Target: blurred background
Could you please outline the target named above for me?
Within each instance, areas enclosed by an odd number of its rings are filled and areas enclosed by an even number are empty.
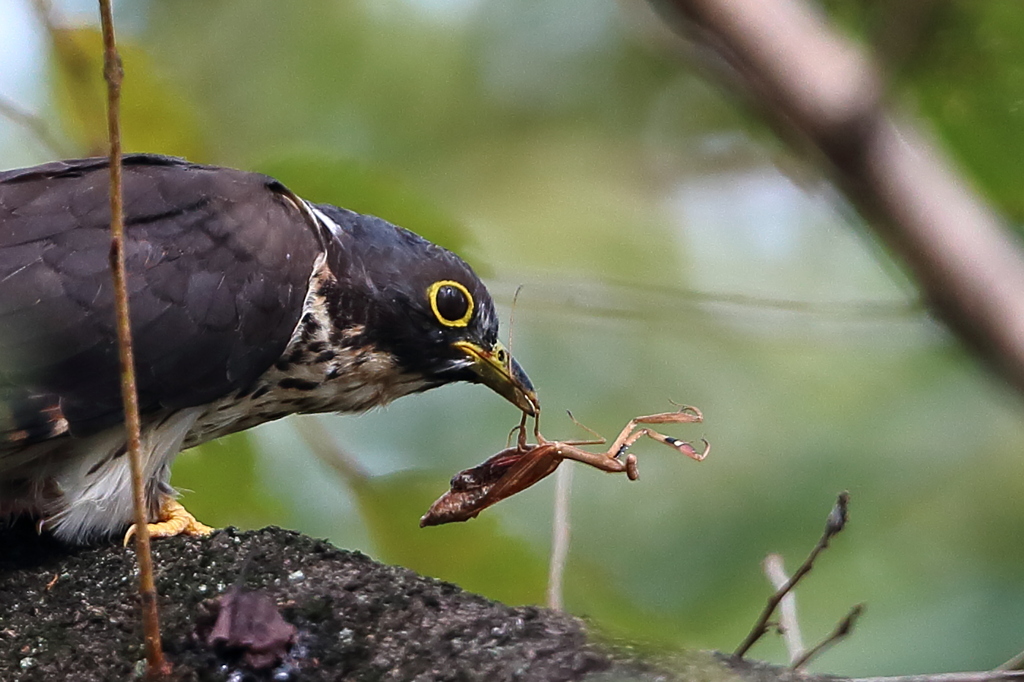
[[[805,639],[822,638],[855,602],[868,607],[853,636],[817,660],[812,669],[847,675],[878,675],[992,668],[1024,648],[1024,426],[1020,399],[985,370],[922,308],[916,288],[831,187],[697,70],[683,41],[669,33],[645,4],[628,0],[359,0],[286,3],[269,0],[126,0],[115,3],[124,67],[125,150],[168,153],[273,174],[306,198],[380,215],[459,252],[485,277],[506,320],[516,286],[523,285],[515,313],[514,352],[541,391],[548,438],[583,438],[563,411],[612,438],[631,416],[672,409],[669,399],[701,407],[706,424],[666,428],[675,437],[713,442],[712,456],[699,465],[651,442],[638,444],[640,482],[575,468],[565,606],[604,637],[664,653],[695,647],[731,650],[743,639],[770,591],[759,566],[766,552],[781,552],[793,569],[817,540],[837,492],[852,491],[851,522],[797,592]],[[418,519],[455,473],[501,449],[517,414],[482,387],[459,385],[404,399],[364,417],[293,417],[182,454],[173,476],[189,509],[209,525],[290,527],[515,604],[544,601],[554,488],[551,478],[462,525],[419,530]],[[891,98],[943,144],[968,176],[1018,230],[1024,214],[1024,7],[1017,1],[847,0],[820,4],[844,30],[875,51],[891,82]],[[0,166],[6,168],[105,151],[96,8],[91,0],[53,0],[48,30],[33,0],[0,0]],[[302,438],[316,418],[337,452],[317,457]],[[751,654],[784,663],[779,638],[769,635]]]

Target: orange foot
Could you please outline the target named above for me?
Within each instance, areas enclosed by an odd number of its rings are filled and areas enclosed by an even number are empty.
[[[162,538],[183,535],[195,537],[204,537],[210,535],[215,529],[200,522],[175,499],[169,496],[162,496],[157,521],[147,524],[150,538]],[[127,546],[137,529],[134,523],[126,533],[124,539],[124,546]]]

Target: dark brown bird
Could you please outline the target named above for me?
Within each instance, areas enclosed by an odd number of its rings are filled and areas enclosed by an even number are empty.
[[[180,450],[293,413],[361,412],[406,395],[456,381],[483,383],[529,414],[537,412],[537,398],[529,379],[498,341],[498,321],[490,295],[469,266],[454,254],[382,219],[303,200],[268,176],[152,155],[124,157],[126,248],[131,316],[143,426],[143,454],[149,507],[156,535],[208,531],[177,504],[168,478],[171,461]],[[123,530],[132,519],[108,253],[109,249],[108,160],[86,158],[0,173],[0,519],[29,514],[66,541],[81,542]]]

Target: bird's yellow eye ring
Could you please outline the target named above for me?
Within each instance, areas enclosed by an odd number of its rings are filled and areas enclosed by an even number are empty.
[[[466,287],[458,282],[450,280],[440,280],[430,285],[427,292],[428,299],[434,315],[441,324],[451,327],[467,327],[474,311],[474,303],[472,295]]]

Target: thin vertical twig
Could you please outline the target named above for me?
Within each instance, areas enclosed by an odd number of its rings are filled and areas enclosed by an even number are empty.
[[[780,601],[778,610],[779,616],[779,626],[792,664],[801,659],[804,654],[805,650],[797,616],[795,595],[794,591],[789,591]],[[766,556],[762,564],[765,575],[775,590],[782,590],[791,578],[786,574],[783,558],[778,554],[773,553]]]
[[[555,474],[555,499],[553,519],[552,543],[547,590],[547,606],[552,609],[563,610],[564,606],[563,588],[565,568],[568,556],[570,541],[570,513],[569,506],[571,493],[573,466],[563,466],[558,468]]]
[[[164,675],[168,670],[162,651],[156,593],[148,527],[148,508],[146,504],[141,459],[141,432],[130,324],[124,239],[121,136],[120,131],[120,98],[123,70],[116,44],[110,0],[99,0],[104,49],[104,77],[107,83],[108,102],[107,117],[110,148],[110,188],[111,234],[110,262],[115,292],[115,306],[128,457],[130,463],[135,521],[135,540],[140,579],[139,588],[143,613],[142,618],[148,677],[152,678]]]

